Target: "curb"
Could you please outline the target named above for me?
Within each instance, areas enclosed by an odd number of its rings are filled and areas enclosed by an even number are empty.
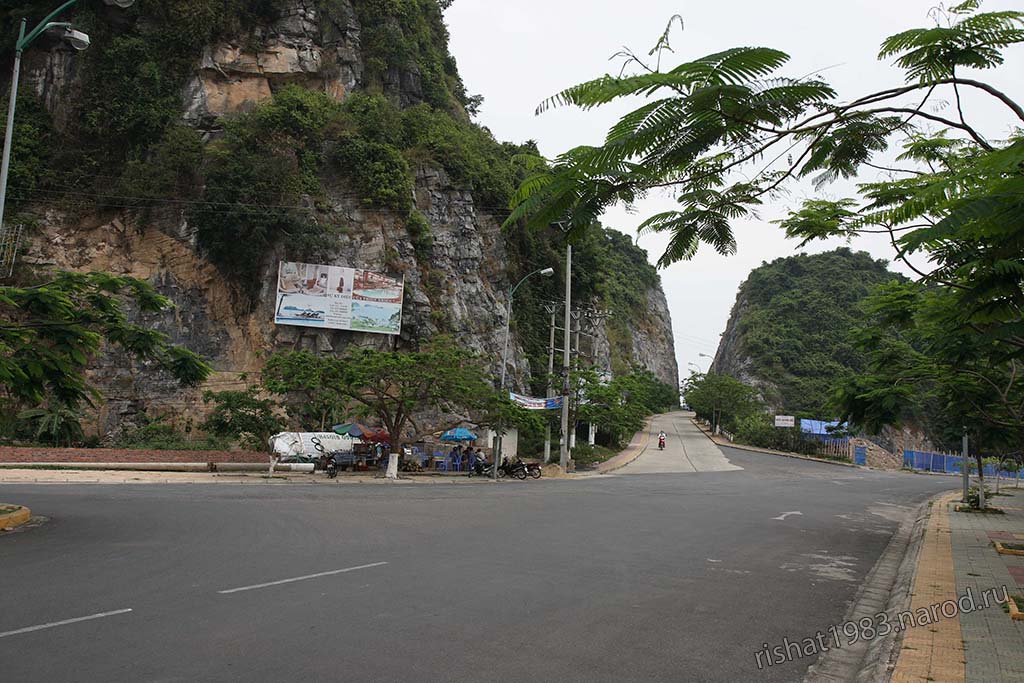
[[[834,465],[867,470],[870,468],[847,462],[826,459],[751,446],[741,444],[737,444],[712,435],[700,424],[695,419],[691,418],[691,422],[714,443],[721,447],[734,448],[734,449],[773,455]]]
[[[1012,620],[1017,621],[1024,621],[1024,614],[1019,609],[1014,598],[1010,596],[1007,604],[1010,616]]]
[[[632,444],[613,458],[597,466],[597,474],[608,474],[629,465],[642,455],[646,450],[649,442],[651,422],[655,416],[650,416],[645,421],[643,429],[634,436],[634,440],[640,435],[640,441],[634,445]],[[629,452],[632,447],[636,449],[634,453]]]
[[[29,521],[31,517],[31,512],[29,508],[17,505],[18,509],[11,512],[0,514],[0,530],[9,530],[19,526]]]
[[[1019,556],[1024,556],[1024,551],[1011,549],[1004,547],[1002,543],[998,541],[994,541],[995,548],[999,554]]]
[[[932,505],[948,493],[944,492],[931,497],[923,502],[900,523],[883,552],[862,583],[843,621],[855,621],[866,616],[873,618],[883,611],[888,614],[892,623],[896,614],[909,606],[919,555]],[[808,671],[803,683],[819,683],[845,681],[864,683],[888,681],[902,641],[894,631],[887,636],[860,642],[851,647],[833,648],[826,651]]]

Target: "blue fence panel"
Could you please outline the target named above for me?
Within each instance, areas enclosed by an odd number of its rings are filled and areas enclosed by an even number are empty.
[[[854,461],[856,465],[866,466],[866,447],[862,446],[856,446],[854,453]]]
[[[916,470],[938,472],[950,474],[962,474],[963,462],[962,456],[948,455],[915,451],[906,448],[904,452],[903,463],[905,467],[909,467]],[[991,478],[997,477],[997,465],[989,463],[984,466],[984,476]],[[998,473],[1001,478],[1015,478],[1017,474],[1003,469]]]

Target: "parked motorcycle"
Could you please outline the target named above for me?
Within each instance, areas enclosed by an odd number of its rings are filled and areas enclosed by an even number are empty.
[[[499,470],[499,477],[507,476],[516,478],[524,481],[528,477],[527,465],[518,457],[513,461],[505,458]]]
[[[467,471],[467,477],[482,476],[486,477],[491,475],[492,465],[481,458],[476,458]]]
[[[527,463],[526,466],[527,472],[533,479],[537,479],[541,478],[542,474],[542,470],[540,464],[536,463]]]
[[[323,456],[324,460],[324,469],[329,479],[336,478],[338,471],[338,467],[335,453],[331,452]]]

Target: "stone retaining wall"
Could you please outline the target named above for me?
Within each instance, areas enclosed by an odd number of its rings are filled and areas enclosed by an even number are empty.
[[[267,463],[269,457],[266,453],[247,451],[186,451],[95,448],[6,447],[5,447],[0,446],[0,463],[44,463],[53,462],[68,463],[72,462],[91,463],[183,463],[187,462],[248,463]]]

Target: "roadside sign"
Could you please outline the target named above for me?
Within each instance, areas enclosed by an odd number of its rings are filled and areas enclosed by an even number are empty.
[[[777,415],[775,417],[775,427],[786,427],[790,428],[795,427],[795,416]]]

